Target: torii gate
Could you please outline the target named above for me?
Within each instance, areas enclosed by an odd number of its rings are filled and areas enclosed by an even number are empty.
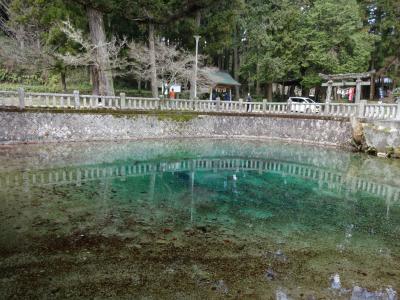
[[[331,100],[332,89],[335,85],[336,87],[351,86],[356,86],[355,103],[360,102],[361,98],[361,86],[367,86],[371,85],[371,81],[363,81],[362,78],[370,78],[375,73],[374,69],[373,71],[362,73],[357,73],[337,74],[331,75],[319,74],[320,77],[329,81],[321,85],[327,87],[326,99],[325,102],[330,104]],[[347,79],[356,79],[356,81],[344,81]],[[340,81],[341,82],[335,82],[333,81]]]

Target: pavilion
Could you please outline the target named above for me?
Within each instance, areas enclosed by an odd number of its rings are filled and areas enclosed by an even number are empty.
[[[209,99],[212,100],[216,100],[214,99],[213,98],[213,94],[223,93],[227,92],[229,95],[229,99],[232,100],[232,89],[236,87],[242,85],[234,79],[228,72],[220,70],[209,70],[204,74],[208,79],[208,81],[213,83],[207,88],[209,89],[205,92],[208,92],[210,94]],[[223,100],[222,97],[221,100]]]

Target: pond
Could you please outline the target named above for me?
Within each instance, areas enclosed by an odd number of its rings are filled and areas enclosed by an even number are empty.
[[[188,299],[396,299],[400,285],[400,162],[371,157],[342,150],[295,144],[238,140],[185,139],[181,140],[114,142],[5,146],[0,147],[0,298],[83,298]]]

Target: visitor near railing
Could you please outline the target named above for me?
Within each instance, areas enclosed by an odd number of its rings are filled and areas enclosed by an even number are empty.
[[[212,112],[250,114],[273,114],[296,115],[315,115],[339,117],[355,117],[371,119],[390,120],[400,120],[400,103],[396,104],[384,104],[380,103],[372,104],[363,99],[358,103],[297,103],[269,102],[265,99],[261,102],[246,102],[241,99],[237,101],[205,100],[168,99],[133,97],[127,97],[124,92],[117,96],[81,95],[78,90],[71,94],[43,93],[28,93],[21,88],[16,91],[0,91],[0,107],[33,108],[91,109],[137,110],[189,111],[200,112]]]

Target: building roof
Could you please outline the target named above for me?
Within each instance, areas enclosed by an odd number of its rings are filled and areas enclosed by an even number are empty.
[[[217,85],[232,86],[240,86],[241,84],[234,79],[233,80],[232,76],[228,73],[224,71],[218,70],[215,71],[213,70],[207,72],[207,76],[211,79],[211,81],[215,83],[216,87]]]

